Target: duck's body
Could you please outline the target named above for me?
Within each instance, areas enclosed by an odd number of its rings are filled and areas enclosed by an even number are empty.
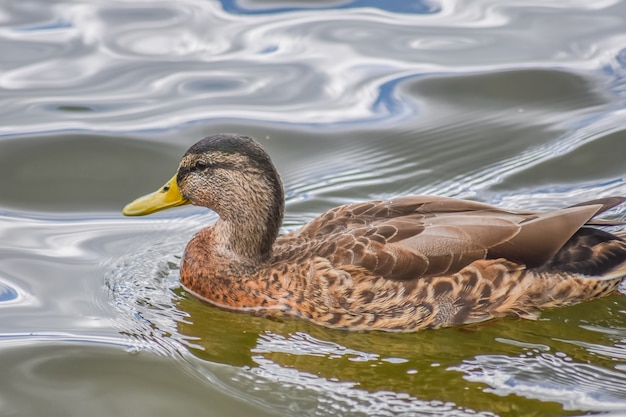
[[[538,309],[570,304],[605,295],[613,291],[626,273],[626,243],[623,233],[611,234],[587,225],[602,222],[592,220],[594,216],[622,202],[625,198],[606,198],[551,212],[510,211],[475,202],[439,197],[413,196],[341,206],[318,217],[297,231],[278,237],[285,202],[279,176],[265,152],[252,139],[235,135],[215,135],[198,142],[184,156],[177,174],[161,191],[132,203],[124,209],[127,215],[144,214],[190,201],[213,209],[221,216],[216,224],[200,231],[187,245],[181,266],[181,283],[192,294],[219,307],[270,316],[289,315],[303,318],[324,326],[358,330],[384,330],[409,331],[471,323],[508,315],[531,318]]]

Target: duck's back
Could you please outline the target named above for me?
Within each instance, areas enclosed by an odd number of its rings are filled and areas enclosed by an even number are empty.
[[[502,315],[532,316],[538,308],[568,304],[604,295],[614,290],[620,278],[626,274],[626,243],[623,238],[586,225],[597,214],[623,201],[619,199],[599,200],[548,213],[508,211],[484,204],[453,199],[415,196],[385,201],[375,201],[338,207],[315,219],[298,231],[279,238],[276,243],[273,264],[275,276],[289,278],[294,296],[293,307],[299,315],[332,327],[407,330],[429,327],[440,327],[484,320]]]
[[[607,198],[549,212],[521,211],[509,211],[485,204],[442,197],[410,196],[384,201],[373,201],[337,207],[316,218],[299,230],[279,238],[276,246],[278,260],[318,256],[328,259],[334,265],[351,265],[360,267],[391,280],[407,280],[457,272],[475,260],[502,258],[522,264],[527,268],[551,268],[590,275],[600,275],[626,261],[626,253],[622,252],[622,238],[592,227],[585,227],[586,222],[609,223],[592,220],[594,216],[620,203],[625,199]]]

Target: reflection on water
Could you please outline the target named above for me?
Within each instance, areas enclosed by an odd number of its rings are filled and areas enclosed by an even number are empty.
[[[20,294],[21,291],[16,288],[10,283],[2,280],[0,283],[0,306],[10,304],[14,302],[23,302],[24,295]]]
[[[28,0],[0,5],[0,310],[0,363],[6,377],[0,391],[0,414],[103,415],[116,408],[115,415],[444,415],[556,416],[619,411],[626,408],[626,301],[619,295],[573,307],[545,312],[538,321],[502,320],[469,327],[405,334],[337,332],[296,321],[277,322],[213,309],[188,296],[178,285],[178,266],[183,247],[196,230],[215,220],[215,214],[187,206],[146,219],[122,219],[118,210],[132,198],[154,189],[170,177],[187,146],[210,133],[229,130],[258,137],[283,174],[287,198],[286,232],[330,207],[347,202],[417,193],[465,197],[510,207],[557,208],[600,196],[626,195],[625,94],[625,1],[429,1],[335,0],[321,1],[259,0],[107,1]],[[606,215],[626,221],[623,208]]]
[[[619,57],[622,46],[619,2],[569,2],[566,8],[559,2],[522,3],[508,2],[506,6],[490,2],[332,2],[310,6],[238,2],[204,2],[188,0],[174,6],[164,2],[128,2],[111,5],[105,2],[37,2],[37,12],[17,6],[10,7],[11,26],[5,27],[0,42],[7,63],[0,77],[6,121],[0,131],[4,134],[80,129],[123,132],[172,128],[186,123],[231,118],[239,120],[261,120],[289,124],[327,126],[360,122],[375,125],[404,122],[421,114],[424,97],[401,94],[399,90],[406,82],[431,76],[468,74],[533,67],[574,71],[586,70],[588,74],[612,72],[616,78],[624,73]],[[513,83],[489,84],[498,90],[516,88]],[[559,17],[557,30],[552,17],[556,10]]]
[[[532,398],[562,403],[566,409],[577,410],[617,411],[626,409],[626,394],[623,387],[625,374],[585,363],[576,363],[563,352],[549,353],[538,353],[531,351],[516,357],[497,355],[482,355],[465,362],[456,369],[466,373],[466,377],[469,381],[486,383],[493,388],[487,390],[504,396],[512,393]]]
[[[133,294],[143,293],[144,299],[136,300],[131,306],[146,326],[143,330],[137,327],[135,337],[154,336],[178,341],[202,360],[245,367],[251,372],[237,377],[234,383],[253,384],[257,377],[280,383],[283,388],[278,394],[268,390],[264,395],[269,402],[281,401],[296,388],[315,393],[315,400],[309,405],[319,415],[326,415],[333,409],[352,415],[393,415],[399,411],[432,415],[463,415],[476,412],[459,408],[458,404],[470,403],[479,409],[490,410],[502,415],[515,415],[531,405],[518,398],[502,400],[494,399],[492,393],[505,396],[511,393],[547,402],[541,409],[548,414],[558,414],[558,408],[548,403],[559,403],[569,410],[618,410],[624,407],[624,372],[610,364],[625,356],[623,340],[584,330],[590,311],[597,310],[592,322],[603,323],[622,313],[623,304],[620,296],[569,308],[561,317],[558,311],[548,314],[544,323],[515,320],[504,320],[473,327],[412,334],[354,333],[329,330],[296,321],[274,322],[264,319],[235,314],[210,308],[184,293],[164,293],[171,282],[162,286],[142,287]],[[599,345],[604,358],[597,358]],[[174,303],[163,303],[169,295]],[[484,383],[491,388],[480,390]]]

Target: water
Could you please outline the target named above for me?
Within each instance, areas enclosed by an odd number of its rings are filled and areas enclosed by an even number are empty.
[[[626,96],[625,1],[593,1],[328,1],[113,1],[27,0],[0,4],[0,313],[0,415],[94,416],[125,415],[289,416],[293,415],[378,416],[549,416],[626,413],[626,299],[621,295],[543,313],[538,321],[506,319],[473,326],[408,334],[338,332],[295,321],[278,322],[215,310],[186,295],[178,286],[178,264],[187,239],[216,216],[201,208],[185,207],[138,219],[123,218],[119,211],[126,202],[159,186],[172,175],[185,148],[209,133],[228,131],[256,136],[270,153],[283,176],[288,202],[284,230],[292,230],[335,204],[416,193],[463,197],[510,207],[554,208],[601,196],[626,194]],[[607,213],[610,218],[626,220],[623,208]]]

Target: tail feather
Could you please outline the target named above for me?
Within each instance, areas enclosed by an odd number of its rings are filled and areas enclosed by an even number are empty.
[[[507,241],[489,248],[489,258],[501,257],[523,263],[531,268],[537,267],[550,261],[571,238],[575,233],[603,208],[603,204],[591,205],[584,204],[579,206],[540,213],[523,222],[519,223],[520,229],[516,235]]]
[[[588,227],[584,227],[577,231],[574,235],[541,270],[574,273],[606,279],[614,279],[626,275],[626,241],[620,237],[602,230]]]
[[[626,230],[611,233],[590,227],[583,227],[573,235],[571,239],[561,248],[546,267],[550,269],[587,275],[605,281],[620,279],[626,277]],[[626,197],[607,197],[580,203],[570,207],[592,206],[600,206],[594,217],[621,204],[626,202]],[[626,222],[591,218],[586,225],[598,225],[607,226],[624,225]]]

